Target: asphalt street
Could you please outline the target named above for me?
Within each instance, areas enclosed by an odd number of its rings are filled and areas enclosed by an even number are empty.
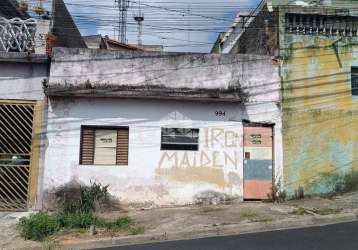
[[[289,230],[258,233],[234,236],[230,236],[181,241],[165,242],[161,243],[140,245],[105,248],[102,250],[166,250],[170,249],[177,250],[181,249],[190,250],[358,250],[358,222],[346,223],[326,226]]]

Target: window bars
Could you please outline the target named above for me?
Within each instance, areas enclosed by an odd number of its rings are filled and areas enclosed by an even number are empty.
[[[287,33],[290,33],[304,35],[315,35],[338,36],[353,37],[357,36],[358,17],[348,16],[319,15],[311,14],[306,14],[286,13],[286,23],[285,27]]]
[[[199,149],[199,129],[176,128],[162,128],[161,133],[161,150],[175,150],[194,151],[198,151]]]
[[[358,94],[358,68],[356,67],[352,67],[351,70],[351,91],[352,95],[357,96]]]

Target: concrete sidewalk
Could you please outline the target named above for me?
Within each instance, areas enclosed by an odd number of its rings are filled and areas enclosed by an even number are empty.
[[[0,249],[10,249],[27,248],[31,249],[33,247],[37,247],[39,244],[35,242],[24,241],[19,235],[16,229],[16,225],[19,219],[20,218],[28,215],[30,213],[16,213],[0,212]]]
[[[153,242],[169,240],[191,239],[224,235],[230,235],[246,233],[303,227],[353,221],[357,220],[358,210],[358,192],[332,199],[314,198],[277,204],[257,202],[250,202],[225,205],[199,206],[192,206],[172,208],[162,208],[146,210],[131,210],[98,214],[102,217],[111,219],[127,215],[146,228],[145,234],[133,236],[123,235],[114,235],[110,237],[99,234],[92,237],[85,233],[81,235],[75,234],[57,236],[54,241],[45,244],[23,241],[18,235],[15,229],[16,219],[21,215],[5,213],[0,216],[1,233],[0,238],[0,249],[83,249]]]

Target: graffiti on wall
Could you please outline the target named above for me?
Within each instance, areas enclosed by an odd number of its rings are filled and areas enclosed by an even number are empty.
[[[206,182],[213,183],[221,187],[227,186],[224,175],[224,168],[228,169],[237,170],[241,164],[242,157],[240,149],[242,148],[242,138],[237,130],[218,128],[207,128],[200,131],[204,135],[200,136],[199,149],[198,151],[162,151],[158,165],[157,174],[161,176],[169,176],[178,181],[187,182],[203,181]]]

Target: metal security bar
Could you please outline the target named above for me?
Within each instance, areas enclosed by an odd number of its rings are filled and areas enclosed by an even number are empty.
[[[351,70],[351,91],[352,95],[353,95],[357,96],[358,94],[358,68],[356,67],[352,67]]]
[[[34,105],[26,104],[0,104],[0,210],[11,211],[19,211],[26,210],[27,206],[30,168],[30,164],[32,140],[34,109]]]
[[[179,150],[198,151],[199,147],[199,129],[174,128],[162,128],[161,141],[161,150]]]
[[[358,22],[358,18],[351,16],[342,16],[322,15],[308,14],[286,13],[286,33],[293,33],[303,35],[315,35],[336,36],[355,37],[357,36]]]

